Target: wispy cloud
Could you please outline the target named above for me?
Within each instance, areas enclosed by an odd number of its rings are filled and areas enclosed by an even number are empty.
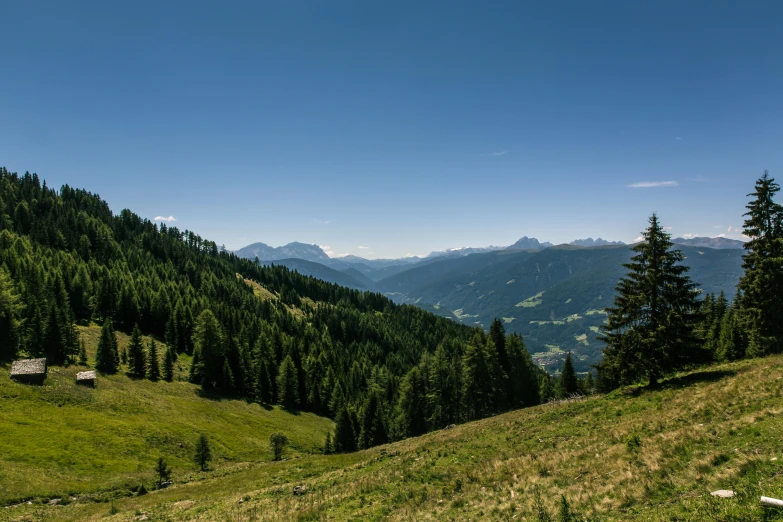
[[[675,187],[679,185],[679,183],[675,181],[645,181],[641,182],[638,182],[628,185],[629,188],[646,188],[669,187]]]
[[[633,242],[633,243],[637,243],[643,241],[644,239],[644,237],[642,236],[638,236]]]
[[[362,246],[361,245],[357,246],[358,249],[367,250],[371,248],[367,246]]]
[[[714,225],[713,228],[716,229],[721,229],[725,227],[722,225]]]
[[[681,137],[677,137],[674,139],[680,141],[684,138]]]
[[[697,235],[699,234],[691,233],[687,233],[682,236],[686,239],[691,239],[699,236]]]
[[[662,228],[666,231],[670,231],[674,228],[671,226],[665,226]]]
[[[313,219],[313,223],[320,225],[327,225],[331,223],[331,221],[329,220]]]
[[[506,155],[509,151],[498,151],[500,152],[495,152],[480,154],[480,156],[498,157]]]
[[[325,251],[330,250],[331,250],[331,246],[325,245],[319,245],[319,249],[320,248]]]
[[[728,234],[722,233],[712,237],[717,238],[726,238]]]
[[[159,221],[172,222],[176,221],[176,217],[169,215],[171,216],[166,217],[160,216],[156,216],[153,221]]]
[[[697,175],[697,176],[689,178],[688,177],[688,181],[700,183],[702,183],[710,181],[710,179],[702,175]]]

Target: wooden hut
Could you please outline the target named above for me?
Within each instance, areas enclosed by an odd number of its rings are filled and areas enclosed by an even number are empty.
[[[93,370],[89,371],[78,372],[76,376],[76,384],[85,386],[94,387],[96,378],[96,371]]]
[[[46,377],[47,373],[47,366],[45,357],[37,359],[17,360],[12,363],[10,375],[15,381],[31,384],[42,384]]]

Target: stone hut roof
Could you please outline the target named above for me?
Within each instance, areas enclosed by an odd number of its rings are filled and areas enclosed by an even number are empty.
[[[11,368],[11,377],[24,377],[41,376],[46,375],[47,371],[46,359],[43,358],[36,359],[18,360],[13,362]]]
[[[96,371],[93,370],[89,371],[77,372],[76,379],[77,382],[82,381],[94,381],[96,378]]]

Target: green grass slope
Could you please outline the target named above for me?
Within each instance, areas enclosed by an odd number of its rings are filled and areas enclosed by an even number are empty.
[[[538,520],[542,508],[554,516],[562,494],[580,515],[595,520],[683,521],[690,520],[783,520],[781,512],[763,512],[758,496],[783,497],[783,356],[715,366],[675,376],[656,390],[627,390],[561,405],[548,405],[514,412],[351,455],[301,455],[288,461],[239,464],[203,474],[180,474],[173,487],[140,497],[130,496],[111,503],[84,498],[63,506],[35,504],[0,509],[0,520],[177,520],[201,521],[222,520]],[[709,495],[716,489],[733,489],[737,497],[722,500]],[[298,484],[308,488],[302,496],[292,494]]]
[[[152,482],[152,470],[159,456],[164,456],[175,470],[193,470],[191,459],[198,435],[205,432],[211,440],[216,458],[214,465],[218,470],[237,462],[269,460],[268,436],[275,431],[284,431],[292,441],[291,456],[321,449],[327,431],[333,429],[331,420],[306,413],[293,415],[278,408],[267,409],[241,400],[222,399],[202,394],[198,387],[183,380],[153,382],[133,379],[125,375],[99,376],[95,390],[75,385],[75,374],[85,368],[73,367],[51,367],[44,386],[28,386],[11,381],[7,367],[0,369],[0,505],[33,497],[68,497],[88,493],[101,498],[124,494],[143,480],[149,488]],[[80,328],[92,362],[100,328]],[[181,355],[178,365],[178,379],[185,378],[189,360]],[[128,336],[117,334],[120,349],[128,344]]]

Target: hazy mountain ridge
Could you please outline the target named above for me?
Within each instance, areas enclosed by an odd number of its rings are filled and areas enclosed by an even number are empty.
[[[585,239],[578,239],[571,242],[570,245],[578,246],[591,247],[599,246],[616,245],[624,245],[625,243],[621,241],[611,241],[605,240],[599,237],[595,239],[589,237]]]
[[[721,237],[704,237],[684,238],[680,237],[672,240],[675,244],[697,247],[703,247],[715,249],[744,249],[744,241]]]

